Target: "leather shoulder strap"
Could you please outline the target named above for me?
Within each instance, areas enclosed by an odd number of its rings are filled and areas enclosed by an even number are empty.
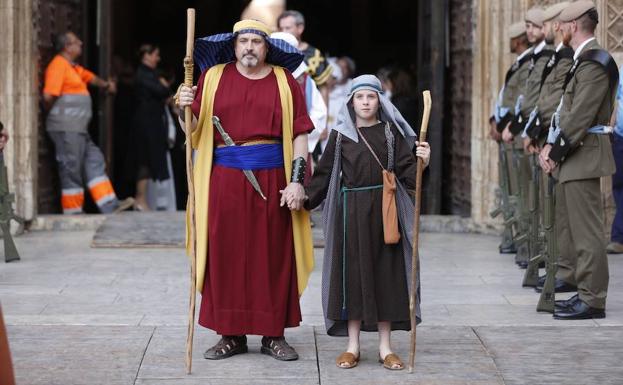
[[[566,46],[564,47],[556,53],[558,60],[563,59],[571,59],[572,61],[574,54],[574,50],[571,48]]]
[[[531,60],[531,55],[526,55],[518,61],[515,62],[507,72],[505,76],[505,80],[504,84],[506,85],[512,76],[526,63]]]
[[[618,83],[619,79],[619,74],[618,67],[615,61],[608,51],[601,49],[592,49],[588,50],[581,55],[582,60],[587,61],[591,61],[599,64],[603,67],[607,74],[609,78],[611,88],[615,87]]]
[[[585,61],[591,61],[601,65],[601,66],[608,75],[610,88],[615,89],[618,84],[619,76],[618,68],[613,58],[606,50],[600,49],[591,49],[582,53],[575,62],[567,74],[563,87],[563,92],[573,77],[578,66]]]
[[[386,170],[379,158],[373,150],[371,146],[367,140],[363,135],[359,128],[357,128],[357,131],[359,136],[362,140],[371,153],[374,158],[382,169],[385,170]]]

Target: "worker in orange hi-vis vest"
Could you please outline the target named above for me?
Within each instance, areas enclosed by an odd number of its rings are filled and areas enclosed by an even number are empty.
[[[115,93],[117,85],[111,80],[104,80],[74,62],[82,54],[82,41],[71,31],[56,36],[55,47],[58,52],[46,69],[43,96],[48,113],[46,121],[46,130],[54,143],[62,189],[61,205],[65,214],[83,213],[84,189],[85,183],[93,199],[103,214],[126,210],[134,204],[133,198],[119,201],[106,174],[104,158],[101,151],[92,141],[87,130],[92,116],[91,98],[86,85],[90,85],[105,89],[110,93]]]

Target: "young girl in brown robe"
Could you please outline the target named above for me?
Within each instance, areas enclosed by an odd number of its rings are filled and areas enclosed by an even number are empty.
[[[411,148],[416,145],[416,154],[427,166],[430,155],[429,144],[415,142],[416,134],[382,92],[380,82],[374,75],[363,75],[354,79],[350,95],[340,114],[338,125],[332,132],[327,146],[307,190],[306,208],[311,209],[325,202],[324,213],[325,252],[323,272],[323,305],[328,335],[349,336],[348,349],[337,358],[336,363],[339,368],[351,368],[357,365],[360,357],[359,342],[360,331],[379,331],[379,359],[387,369],[398,370],[405,368],[402,362],[392,350],[390,342],[391,330],[410,330],[408,279],[411,269],[411,228],[413,221],[413,202],[406,190],[415,188],[416,161]],[[396,201],[398,210],[400,239],[397,243],[387,244],[384,236],[383,213],[383,170],[394,172],[396,180]],[[420,321],[418,303],[417,321]]]

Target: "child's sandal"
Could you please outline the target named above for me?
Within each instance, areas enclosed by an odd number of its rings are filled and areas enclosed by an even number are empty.
[[[348,352],[344,352],[337,357],[336,362],[337,367],[344,369],[348,369],[356,367],[359,361],[359,355],[356,356],[352,353]]]
[[[403,370],[404,368],[404,364],[401,360],[396,354],[392,353],[386,355],[384,359],[379,358],[379,363],[383,364],[383,367],[389,370]]]

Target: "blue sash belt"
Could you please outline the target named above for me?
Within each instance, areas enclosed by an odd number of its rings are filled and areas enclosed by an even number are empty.
[[[284,167],[283,150],[282,144],[277,143],[273,144],[263,144],[243,146],[227,146],[214,149],[214,161],[216,165],[244,170],[253,170],[279,168]]]

